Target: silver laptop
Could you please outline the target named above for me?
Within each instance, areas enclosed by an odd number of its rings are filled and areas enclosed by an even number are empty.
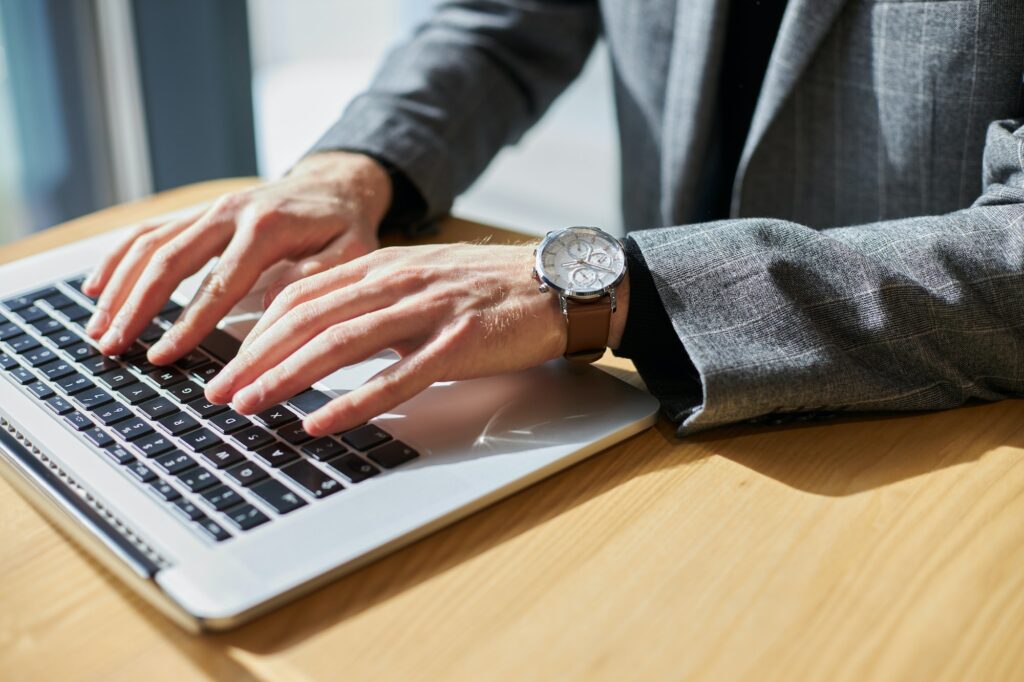
[[[119,230],[0,267],[0,471],[29,500],[155,606],[190,631],[233,627],[649,427],[654,422],[658,404],[652,397],[595,368],[553,362],[531,370],[478,380],[437,384],[399,408],[347,433],[314,440],[301,430],[301,416],[341,392],[352,389],[394,360],[388,353],[336,373],[297,396],[251,419],[205,401],[201,386],[228,360],[260,312],[261,286],[275,275],[272,270],[200,348],[172,367],[155,367],[146,363],[144,351],[176,317],[204,274],[200,272],[182,285],[136,346],[117,359],[100,356],[82,331],[93,302],[78,290],[83,276],[122,236]]]

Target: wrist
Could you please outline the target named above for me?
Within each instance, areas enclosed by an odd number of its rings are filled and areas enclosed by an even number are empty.
[[[343,151],[324,151],[306,157],[296,164],[289,173],[289,177],[310,181],[326,187],[330,193],[356,209],[361,215],[366,223],[376,229],[387,212],[392,201],[393,191],[390,175],[380,163],[365,154]]]

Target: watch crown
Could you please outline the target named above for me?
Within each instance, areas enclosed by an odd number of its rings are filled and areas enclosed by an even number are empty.
[[[548,285],[545,283],[541,283],[538,288],[539,292],[542,293],[546,293],[550,290],[549,289]]]

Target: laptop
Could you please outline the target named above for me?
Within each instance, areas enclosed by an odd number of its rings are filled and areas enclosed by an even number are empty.
[[[653,425],[658,407],[653,397],[595,368],[556,361],[525,371],[470,381],[438,383],[400,407],[344,434],[313,439],[301,429],[301,417],[333,397],[354,388],[396,359],[388,352],[337,372],[289,400],[250,419],[204,400],[202,386],[230,359],[261,312],[262,289],[276,274],[270,271],[197,350],[171,366],[155,367],[145,360],[145,349],[173,322],[202,279],[204,271],[184,282],[136,344],[121,357],[102,357],[83,332],[94,302],[79,290],[86,272],[123,237],[120,229],[0,267],[0,471],[22,495],[155,607],[189,631],[228,630]]]

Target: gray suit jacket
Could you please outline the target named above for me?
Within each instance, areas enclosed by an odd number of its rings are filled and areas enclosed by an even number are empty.
[[[667,389],[659,396],[683,433],[767,414],[843,410],[920,410],[955,406],[972,397],[994,400],[1024,391],[1024,0],[931,1],[789,0],[735,180],[730,220],[690,225],[703,152],[710,125],[728,0],[465,0],[443,3],[429,22],[388,58],[369,91],[354,101],[316,147],[362,149],[401,167],[423,194],[433,215],[443,213],[504,145],[514,142],[576,75],[600,33],[611,47],[621,140],[624,218],[633,231],[675,329],[700,374],[702,398],[698,405]]]

